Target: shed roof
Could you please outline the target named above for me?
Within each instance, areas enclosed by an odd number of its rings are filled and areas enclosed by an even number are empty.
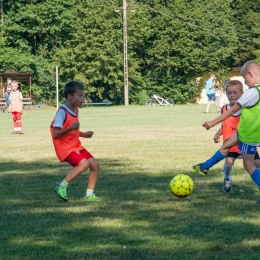
[[[32,71],[24,72],[18,72],[14,70],[7,70],[4,72],[0,72],[0,76],[2,80],[0,81],[4,82],[7,81],[7,78],[12,78],[10,79],[15,80],[19,82],[26,82],[31,83],[31,78],[33,73]]]

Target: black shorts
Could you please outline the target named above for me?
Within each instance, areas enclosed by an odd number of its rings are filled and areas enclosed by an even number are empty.
[[[236,152],[229,152],[227,156],[225,157],[229,157],[234,158],[235,161],[241,154],[240,154]],[[258,151],[256,151],[254,158],[254,160],[260,159]]]

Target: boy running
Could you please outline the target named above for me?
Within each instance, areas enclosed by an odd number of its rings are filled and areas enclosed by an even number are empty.
[[[89,168],[90,170],[88,181],[88,185],[84,199],[86,201],[98,201],[101,199],[95,195],[94,191],[98,177],[99,169],[99,163],[81,144],[79,137],[90,138],[94,135],[92,131],[84,132],[80,132],[79,128],[80,124],[78,120],[78,109],[84,100],[84,87],[80,82],[72,81],[65,84],[64,93],[67,103],[59,108],[54,119],[51,124],[50,129],[54,146],[57,156],[61,162],[65,161],[72,165],[73,168],[71,169],[65,178],[60,184],[55,186],[55,191],[58,197],[65,201],[68,201],[67,191],[66,190],[69,184],[78,176]]]
[[[193,169],[203,175],[206,176],[209,169],[227,156],[231,147],[238,145],[243,157],[243,163],[244,167],[258,187],[260,187],[260,170],[255,165],[254,160],[256,149],[260,144],[260,121],[259,117],[260,111],[260,65],[254,61],[248,61],[242,66],[241,73],[245,81],[249,88],[237,101],[232,107],[214,120],[203,123],[203,125],[207,130],[219,123],[222,122],[237,112],[242,108],[240,120],[237,133],[233,134],[230,138],[226,140],[222,146],[210,159],[203,163],[193,166]]]

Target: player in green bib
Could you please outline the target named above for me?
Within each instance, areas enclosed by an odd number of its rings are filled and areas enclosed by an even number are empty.
[[[235,145],[239,145],[239,148],[243,156],[243,163],[244,167],[250,175],[254,182],[260,187],[260,168],[257,168],[254,163],[254,158],[257,146],[260,146],[260,81],[260,65],[254,61],[248,61],[242,66],[241,73],[245,81],[249,88],[237,101],[230,109],[226,111],[214,120],[203,123],[203,126],[208,130],[212,127],[228,118],[242,108],[241,118],[238,127],[238,132],[225,141],[221,148],[209,159],[205,162],[200,164],[194,165],[193,169],[203,175],[206,176],[209,169],[214,165],[226,157],[231,147]]]

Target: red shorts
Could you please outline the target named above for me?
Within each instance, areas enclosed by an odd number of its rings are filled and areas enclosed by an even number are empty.
[[[87,160],[93,157],[86,149],[84,149],[80,151],[74,151],[70,153],[64,161],[68,162],[70,164],[74,167],[79,165],[80,161],[83,159],[87,159]]]
[[[12,115],[13,121],[21,120],[21,117],[22,113],[18,112],[12,112]]]

